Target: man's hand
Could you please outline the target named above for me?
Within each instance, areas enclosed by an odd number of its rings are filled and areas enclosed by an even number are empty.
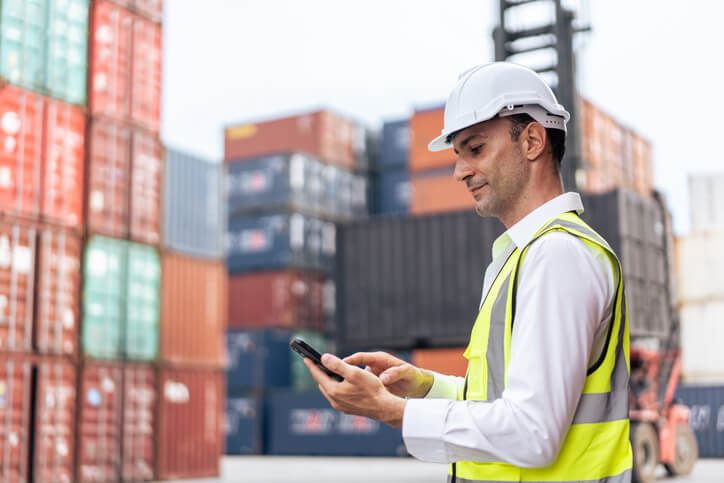
[[[323,354],[322,361],[324,366],[343,377],[344,381],[338,382],[330,378],[311,361],[305,357],[304,362],[310,372],[319,385],[319,389],[328,400],[334,409],[349,414],[353,414],[368,417],[385,423],[394,427],[401,427],[406,401],[388,392],[378,377],[371,373],[349,364],[330,354]]]
[[[403,361],[387,353],[381,352],[364,352],[356,353],[343,359],[348,364],[366,366],[367,370],[378,376],[387,389],[396,396],[415,398],[422,398],[429,392],[434,379],[432,374]]]

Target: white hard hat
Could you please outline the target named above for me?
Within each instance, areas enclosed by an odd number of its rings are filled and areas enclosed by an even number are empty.
[[[502,117],[522,113],[526,113],[546,128],[552,128],[566,131],[566,123],[571,116],[557,100],[553,92],[538,74],[528,68],[508,62],[495,62],[474,67],[461,74],[445,105],[444,124],[441,135],[434,139],[428,146],[429,151],[438,151],[453,147],[447,140],[450,134],[473,125],[493,118],[498,115]]]

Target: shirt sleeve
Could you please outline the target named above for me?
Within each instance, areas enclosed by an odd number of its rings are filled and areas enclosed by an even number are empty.
[[[457,400],[457,394],[462,392],[464,384],[464,378],[456,376],[443,375],[436,372],[428,370],[434,377],[432,386],[425,397],[427,399],[446,399]]]
[[[504,462],[523,467],[544,467],[554,462],[571,422],[584,384],[593,341],[613,297],[612,269],[601,264],[582,241],[566,233],[554,232],[546,235],[531,245],[523,262],[517,295],[518,305],[512,333],[510,362],[507,371],[507,385],[500,398],[491,402],[436,399],[410,399],[407,403],[403,419],[403,438],[409,453],[421,460],[442,463],[459,461]]]

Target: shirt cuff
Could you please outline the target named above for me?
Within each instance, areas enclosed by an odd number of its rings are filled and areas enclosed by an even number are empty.
[[[414,457],[423,461],[439,463],[449,463],[443,437],[445,422],[449,407],[454,402],[446,399],[409,399],[406,404],[403,417],[402,435],[407,451]]]
[[[464,383],[464,378],[440,374],[433,371],[427,371],[433,374],[434,378],[431,388],[425,396],[425,399],[446,399],[455,400],[457,399],[457,395]]]

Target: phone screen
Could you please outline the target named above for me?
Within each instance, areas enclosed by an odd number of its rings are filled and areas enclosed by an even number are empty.
[[[344,379],[339,375],[331,371],[324,366],[321,361],[321,354],[303,340],[301,338],[295,337],[290,342],[290,348],[303,357],[308,358],[314,362],[317,366],[331,378],[340,382]]]

